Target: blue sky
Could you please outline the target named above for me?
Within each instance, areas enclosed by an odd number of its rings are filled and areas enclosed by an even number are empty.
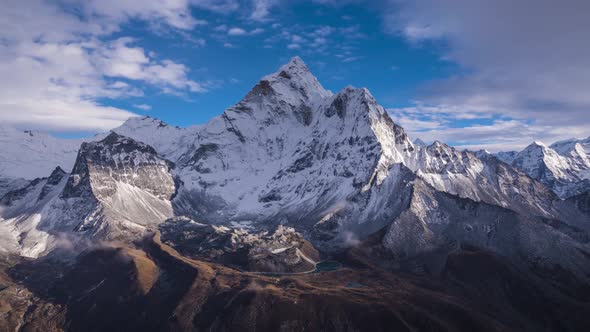
[[[573,0],[567,6],[548,1],[523,0],[517,4],[502,0],[493,3],[475,0],[435,1],[378,0],[370,1],[342,0],[188,0],[18,1],[8,0],[0,19],[0,122],[20,128],[47,131],[62,137],[80,137],[115,127],[132,115],[149,115],[180,126],[204,123],[241,99],[261,77],[274,71],[293,56],[299,54],[326,88],[337,91],[348,85],[367,87],[397,122],[404,126],[412,137],[430,141],[437,139],[462,147],[501,150],[520,148],[534,140],[551,142],[559,139],[590,136],[589,106],[590,47],[585,33],[590,27],[586,19],[589,5]]]
[[[105,104],[160,118],[175,125],[186,126],[207,121],[241,99],[262,76],[273,72],[295,55],[300,55],[326,88],[337,91],[348,85],[367,87],[385,107],[409,107],[416,91],[423,84],[433,79],[447,77],[455,72],[457,66],[441,59],[435,48],[411,44],[400,35],[386,34],[374,8],[352,5],[338,7],[308,3],[298,3],[278,12],[279,18],[261,22],[244,19],[244,13],[239,11],[221,16],[194,9],[193,15],[208,21],[207,25],[199,26],[189,33],[192,38],[205,39],[205,45],[194,44],[172,31],[162,34],[153,33],[143,22],[130,23],[120,32],[121,36],[133,36],[134,46],[157,51],[158,57],[174,59],[190,68],[189,78],[204,84],[208,91],[203,93],[185,94],[181,96],[165,94],[155,88],[144,85],[145,95],[134,98],[100,100]],[[151,110],[145,112],[132,106],[135,105],[150,105]],[[231,35],[230,29],[240,29],[247,31],[242,34]]]

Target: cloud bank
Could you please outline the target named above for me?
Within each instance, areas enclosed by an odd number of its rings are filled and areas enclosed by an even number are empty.
[[[442,126],[431,130],[425,127],[414,128],[414,133],[421,137],[463,142],[477,142],[481,146],[493,146],[497,148],[521,147],[535,139],[551,142],[563,138],[588,135],[590,126],[590,51],[588,35],[590,28],[590,2],[581,0],[553,1],[546,0],[496,1],[462,0],[447,1],[425,0],[410,1],[396,0],[388,2],[388,11],[384,20],[386,29],[393,34],[399,34],[418,47],[431,43],[443,43],[441,58],[456,63],[463,69],[456,76],[434,82],[424,87],[417,97],[415,111],[424,116],[444,112],[456,117],[468,116],[486,118],[495,116],[508,117],[511,121],[497,121],[485,126],[472,126],[461,129]],[[392,114],[400,112],[399,117],[408,115],[402,110],[391,110]]]
[[[199,6],[212,10],[232,9],[230,2],[207,1],[138,1],[118,0],[49,2],[40,0],[12,1],[3,4],[3,10],[0,14],[0,78],[0,122],[10,125],[57,131],[84,131],[109,130],[135,114],[126,110],[103,105],[98,101],[102,98],[118,98],[143,95],[142,86],[148,86],[168,94],[201,93],[206,91],[206,84],[189,79],[187,66],[168,59],[160,59],[153,53],[136,46],[134,39],[125,37],[112,38],[113,34],[120,30],[120,26],[131,19],[146,20],[156,29],[165,26],[175,29],[190,29],[206,22],[195,19],[190,13],[190,6]]]

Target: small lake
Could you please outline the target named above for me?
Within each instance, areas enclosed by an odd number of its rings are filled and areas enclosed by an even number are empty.
[[[285,276],[294,275],[299,275],[310,274],[335,271],[341,269],[343,265],[340,262],[332,260],[327,260],[316,264],[316,267],[314,271],[302,272],[289,273],[287,272],[283,273],[277,272],[252,272],[257,274],[276,278]]]
[[[342,264],[340,262],[332,260],[326,260],[328,261],[323,261],[319,263],[316,266],[316,270],[312,273],[318,273],[334,271],[338,270],[342,268]]]

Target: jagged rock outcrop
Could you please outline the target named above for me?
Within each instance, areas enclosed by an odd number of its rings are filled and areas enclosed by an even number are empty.
[[[62,227],[73,227],[75,231],[89,233],[107,239],[115,239],[142,232],[145,228],[157,225],[173,215],[172,207],[170,202],[176,191],[175,181],[171,173],[174,164],[159,156],[151,146],[113,132],[99,142],[84,143],[80,149],[75,165],[61,196],[68,206],[75,207],[73,219],[61,222]]]
[[[306,240],[292,228],[279,226],[271,232],[267,231],[258,232],[248,230],[248,228],[209,225],[196,222],[187,218],[174,218],[160,225],[161,237],[162,242],[171,246],[187,257],[221,263],[247,271],[262,273],[300,273],[313,271],[320,258],[318,251]]]

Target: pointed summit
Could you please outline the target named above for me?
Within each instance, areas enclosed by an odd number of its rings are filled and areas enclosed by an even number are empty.
[[[526,148],[524,149],[533,148],[547,148],[547,147],[543,142],[539,141],[535,141],[532,143]]]
[[[313,100],[329,98],[332,94],[331,92],[326,90],[312,73],[304,62],[300,57],[296,56],[279,68],[278,72],[265,76],[260,82],[268,81],[273,88],[278,92],[283,92],[287,89],[297,88],[303,95],[311,100]],[[281,87],[277,85],[286,85]]]
[[[219,126],[223,126],[228,131],[234,133],[239,140],[243,142],[245,138],[258,136],[259,132],[258,128],[273,125],[278,125],[290,127],[302,125],[309,126],[314,118],[314,113],[321,105],[326,104],[332,93],[324,88],[299,57],[294,57],[286,64],[281,66],[277,72],[263,77],[248,93],[241,101],[226,110],[220,119],[211,121],[206,127],[210,132],[215,132]]]
[[[298,72],[305,71],[309,71],[309,69],[302,59],[298,56],[294,56],[294,57],[290,59],[290,61],[281,67],[281,70],[284,71]]]
[[[413,143],[415,146],[422,147],[426,147],[427,145],[424,141],[419,138],[416,138]]]

